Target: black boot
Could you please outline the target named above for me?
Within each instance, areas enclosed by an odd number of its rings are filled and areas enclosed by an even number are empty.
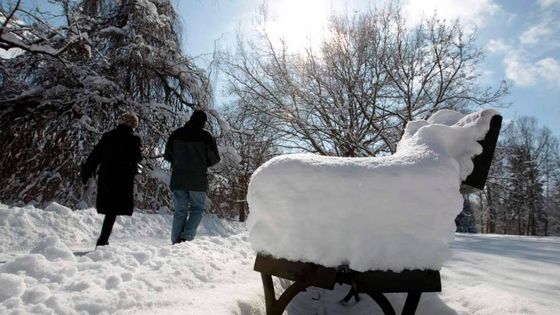
[[[95,249],[97,249],[97,247],[101,246],[105,246],[109,245],[109,242],[102,242],[101,240],[97,240]]]
[[[117,216],[108,214],[109,215],[105,215],[105,216],[102,227],[101,233],[97,241],[96,246],[104,246],[109,245],[108,241],[115,221]]]

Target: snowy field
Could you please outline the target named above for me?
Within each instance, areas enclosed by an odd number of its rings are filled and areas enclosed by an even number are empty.
[[[92,209],[75,212],[55,204],[43,210],[30,207],[16,209],[0,204],[0,314],[264,314],[264,302],[259,274],[252,270],[254,254],[248,241],[248,233],[243,225],[206,216],[199,230],[199,237],[194,241],[171,246],[169,239],[171,216],[167,214],[148,214],[136,213],[131,217],[118,217],[109,246],[92,251],[103,218]],[[560,314],[560,238],[542,238],[509,236],[457,234],[451,245],[452,257],[441,270],[443,290],[441,294],[423,294],[417,314]],[[347,293],[347,288],[338,288],[334,291],[311,289],[297,297],[290,306],[289,314],[370,314],[375,305],[365,295],[361,302],[343,306],[336,302]],[[396,294],[387,296],[400,308],[405,299],[403,295]],[[382,314],[377,308],[375,314]]]

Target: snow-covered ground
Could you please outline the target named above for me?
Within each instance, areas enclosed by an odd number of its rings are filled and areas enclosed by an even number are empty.
[[[92,251],[103,219],[91,209],[74,212],[55,204],[44,210],[32,208],[14,208],[0,204],[0,314],[264,314],[264,302],[259,274],[252,271],[254,254],[248,241],[248,233],[243,225],[206,216],[195,241],[171,246],[169,239],[171,216],[167,214],[150,214],[136,213],[131,217],[118,217],[109,246]],[[558,314],[560,309],[560,238],[544,238],[509,236],[457,234],[451,245],[453,255],[441,270],[443,290],[440,294],[423,294],[417,314]],[[292,302],[289,314],[370,314],[375,305],[366,296],[360,302],[343,306],[336,302],[347,293],[347,288],[338,288],[334,291],[310,289]],[[405,295],[395,294],[387,296],[400,308]],[[382,314],[378,308],[375,314]]]

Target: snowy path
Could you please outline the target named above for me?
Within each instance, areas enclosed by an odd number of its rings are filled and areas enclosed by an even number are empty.
[[[205,216],[199,237],[193,242],[170,246],[168,239],[170,217],[166,215],[135,214],[132,218],[118,220],[110,246],[76,257],[73,253],[91,248],[102,218],[92,211],[66,212],[62,209],[47,211],[36,209],[10,209],[0,206],[0,260],[7,260],[0,267],[0,314],[254,314],[264,314],[264,304],[259,274],[252,270],[254,254],[247,240],[247,233],[242,226]],[[418,315],[449,314],[559,314],[560,307],[560,238],[540,238],[487,235],[458,235],[451,245],[453,256],[441,270],[443,289],[442,294],[424,294],[419,305]],[[365,296],[360,303],[343,306],[336,302],[347,293],[347,288],[340,287],[334,291],[311,289],[297,297],[290,306],[290,314],[370,314],[377,306]],[[388,296],[399,309],[405,296],[398,294]],[[378,308],[375,314],[381,314]]]
[[[95,314],[248,314],[255,313],[254,308],[265,309],[260,293],[260,277],[252,269],[254,255],[247,240],[247,233],[242,225],[223,221],[211,216],[205,216],[196,241],[170,246],[169,239],[171,216],[136,213],[131,217],[118,217],[109,246],[81,255],[74,254],[92,250],[103,216],[97,215],[93,209],[73,212],[69,209],[55,205],[44,210],[32,208],[10,208],[0,204],[0,260],[7,261],[0,265],[0,314],[18,313],[49,314],[74,314],[78,313]]]
[[[481,314],[560,314],[560,237],[546,238],[515,236],[487,235],[458,235],[452,244],[453,258],[447,262],[442,270],[443,300],[452,306],[458,313]]]
[[[560,314],[560,238],[545,238],[510,236],[457,234],[451,245],[453,256],[441,270],[442,282],[442,293],[423,293],[417,312],[418,315],[431,315],[474,314],[478,315],[527,314],[540,314],[545,315]],[[334,291],[316,289],[297,297],[298,301],[290,308],[296,314],[370,314],[372,307],[378,311],[374,314],[382,314],[380,310],[371,300],[364,298],[360,303],[343,306],[337,303],[348,291],[347,287],[339,288]],[[395,305],[397,313],[401,311],[405,298],[404,294],[387,294],[390,301]]]
[[[35,254],[22,255],[0,266],[2,287],[0,294],[0,314],[18,310],[24,313],[47,314],[52,311],[58,314],[71,314],[82,311],[92,314],[155,314],[211,314],[241,314],[250,314],[250,310],[260,303],[260,278],[252,269],[252,253],[245,235],[234,235],[229,237],[217,236],[201,236],[197,241],[171,246],[162,239],[154,239],[147,242],[134,240],[116,241],[109,246],[77,257],[58,239],[50,238],[39,244]]]

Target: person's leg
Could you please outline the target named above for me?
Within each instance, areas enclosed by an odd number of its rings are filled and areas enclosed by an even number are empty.
[[[116,215],[110,214],[106,214],[103,223],[101,233],[98,239],[96,246],[101,246],[108,245],[108,241],[114,224],[116,219]]]
[[[191,206],[191,213],[188,219],[185,224],[181,238],[189,241],[194,239],[196,234],[197,228],[201,220],[206,206],[207,196],[205,192],[191,191],[188,192]]]
[[[171,240],[172,244],[176,244],[179,239],[184,228],[187,217],[188,205],[188,191],[178,190],[173,190],[174,204],[174,211],[172,227]]]

